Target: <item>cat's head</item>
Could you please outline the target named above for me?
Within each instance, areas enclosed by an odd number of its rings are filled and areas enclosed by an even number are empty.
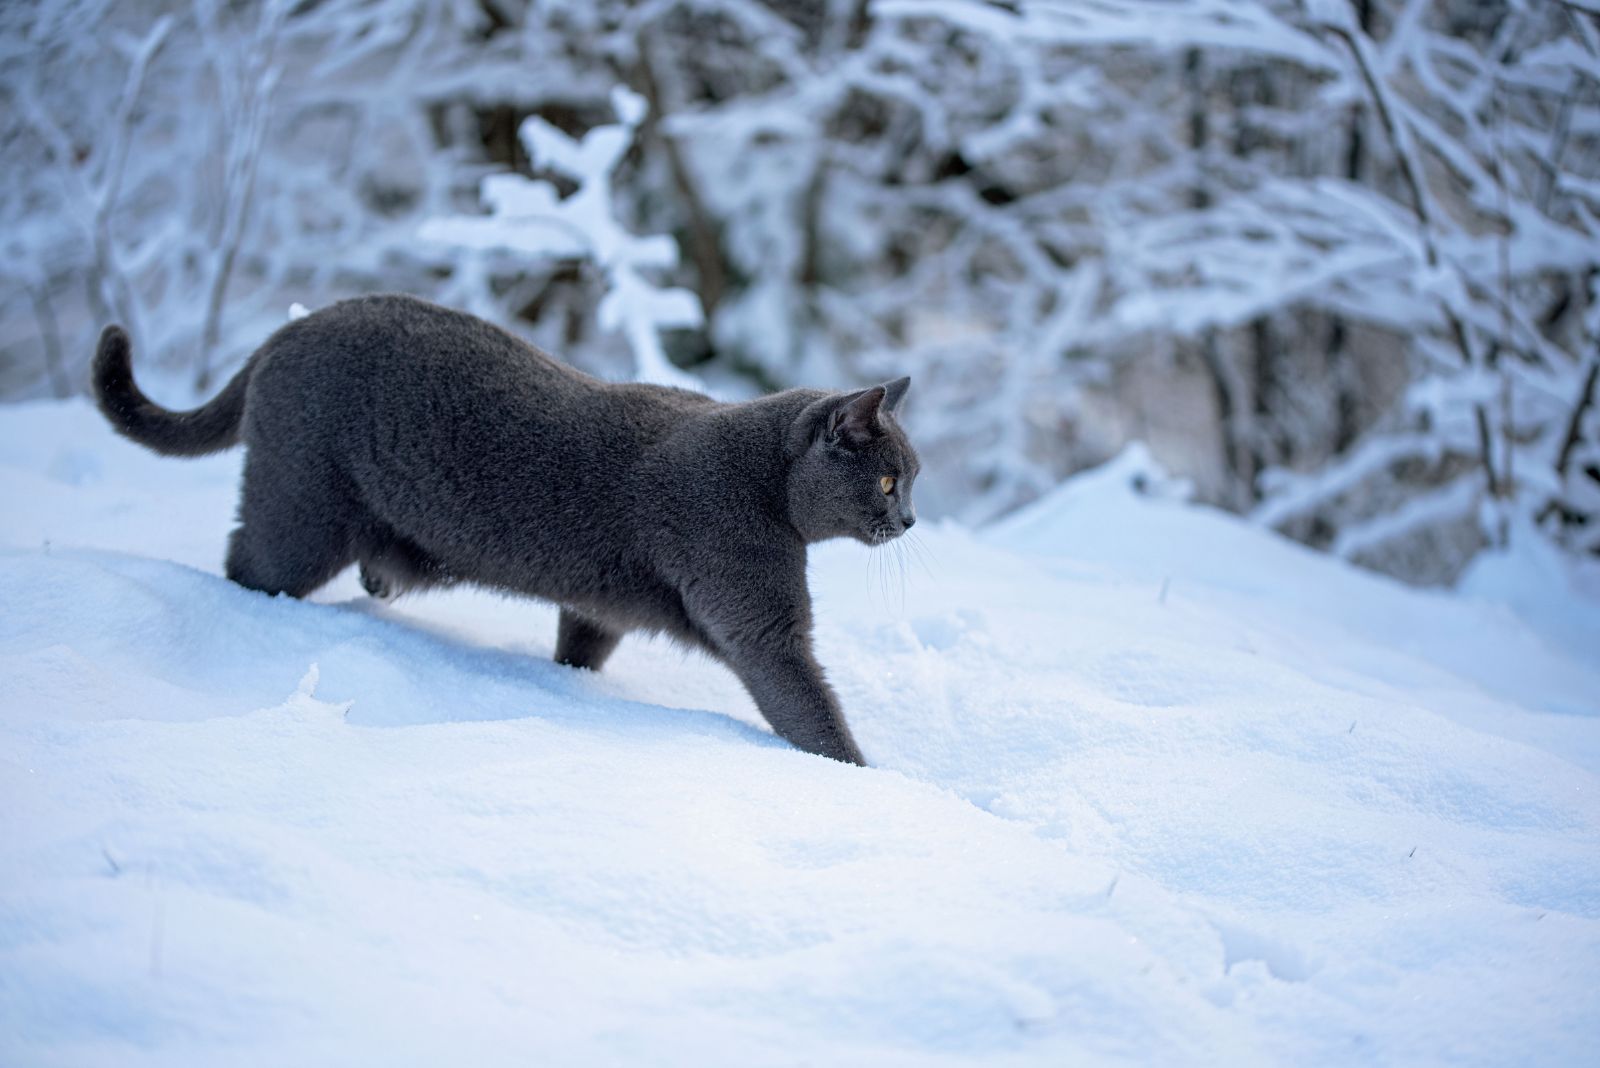
[[[806,407],[796,424],[795,454],[790,467],[788,491],[791,521],[809,543],[836,537],[851,537],[868,544],[879,544],[900,536],[917,521],[911,493],[920,465],[915,451],[893,415],[909,389],[909,377],[866,389],[822,397]]]

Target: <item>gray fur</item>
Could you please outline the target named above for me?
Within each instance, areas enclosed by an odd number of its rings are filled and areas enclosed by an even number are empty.
[[[734,405],[675,388],[601,382],[568,367],[485,321],[405,296],[374,296],[340,303],[279,329],[211,403],[187,414],[167,411],[145,397],[131,379],[127,336],[116,326],[105,329],[94,366],[99,407],[118,431],[164,454],[192,456],[247,445],[239,515],[227,556],[227,575],[246,587],[300,598],[356,562],[368,593],[384,597],[422,587],[469,582],[548,600],[561,606],[556,660],[598,670],[625,633],[662,632],[723,661],[738,675],[775,731],[800,749],[857,764],[865,763],[812,651],[811,603],[805,574],[807,545],[839,536],[876,544],[898,536],[916,520],[911,498],[918,458],[891,414],[906,394],[908,378],[846,394],[797,389]],[[898,479],[890,495],[879,486],[884,475]]]

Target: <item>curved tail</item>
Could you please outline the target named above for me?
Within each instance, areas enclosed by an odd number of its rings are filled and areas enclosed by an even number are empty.
[[[98,406],[117,432],[159,453],[172,456],[200,456],[224,450],[238,444],[248,382],[254,362],[247,363],[212,401],[196,409],[182,412],[171,411],[151,401],[134,382],[131,367],[131,347],[127,333],[118,325],[109,325],[102,332],[93,366],[92,378]]]

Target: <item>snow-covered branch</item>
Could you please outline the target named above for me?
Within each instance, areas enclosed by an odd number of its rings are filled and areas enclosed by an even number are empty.
[[[570,137],[541,118],[531,117],[523,122],[519,133],[534,164],[575,181],[577,190],[563,198],[551,181],[512,174],[492,175],[483,181],[482,196],[490,214],[428,220],[419,231],[423,240],[465,249],[504,252],[538,261],[557,259],[591,262],[603,278],[605,292],[597,311],[602,328],[623,333],[634,356],[634,371],[639,381],[693,388],[697,380],[673,365],[662,348],[660,330],[701,325],[700,308],[692,293],[682,288],[656,286],[645,276],[671,270],[677,263],[677,246],[665,236],[633,236],[614,216],[612,175],[645,116],[646,101],[620,85],[610,96],[618,121],[590,129],[580,140]]]

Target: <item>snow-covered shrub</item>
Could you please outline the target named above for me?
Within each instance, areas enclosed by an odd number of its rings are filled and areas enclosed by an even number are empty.
[[[240,359],[280,322],[292,300],[316,307],[355,293],[394,289],[437,297],[462,268],[451,257],[416,240],[421,220],[467,207],[484,168],[481,120],[496,107],[528,112],[579,96],[604,100],[613,76],[560,58],[560,34],[496,34],[492,7],[432,0],[329,0],[325,3],[128,0],[28,0],[0,6],[0,237],[5,253],[0,299],[0,389],[11,394],[80,388],[97,329],[113,318],[129,326],[142,358],[188,369],[198,387]]]
[[[1593,214],[1600,164],[1600,56],[1589,14],[1562,5],[1356,4],[1019,2],[884,0],[833,35],[793,33],[760,47],[747,20],[748,66],[774,72],[741,100],[725,103],[694,70],[689,35],[663,27],[655,55],[678,56],[670,128],[717,226],[734,277],[709,327],[715,343],[777,377],[862,381],[902,368],[919,375],[918,431],[944,476],[942,504],[980,521],[1004,511],[1136,436],[1168,441],[1165,459],[1195,477],[1207,497],[1370,565],[1431,581],[1448,581],[1479,546],[1503,539],[1512,512],[1575,528],[1593,513],[1570,503],[1593,490],[1574,462],[1593,388],[1594,333],[1580,328],[1598,263]],[[1174,426],[1198,392],[1205,414]]]

